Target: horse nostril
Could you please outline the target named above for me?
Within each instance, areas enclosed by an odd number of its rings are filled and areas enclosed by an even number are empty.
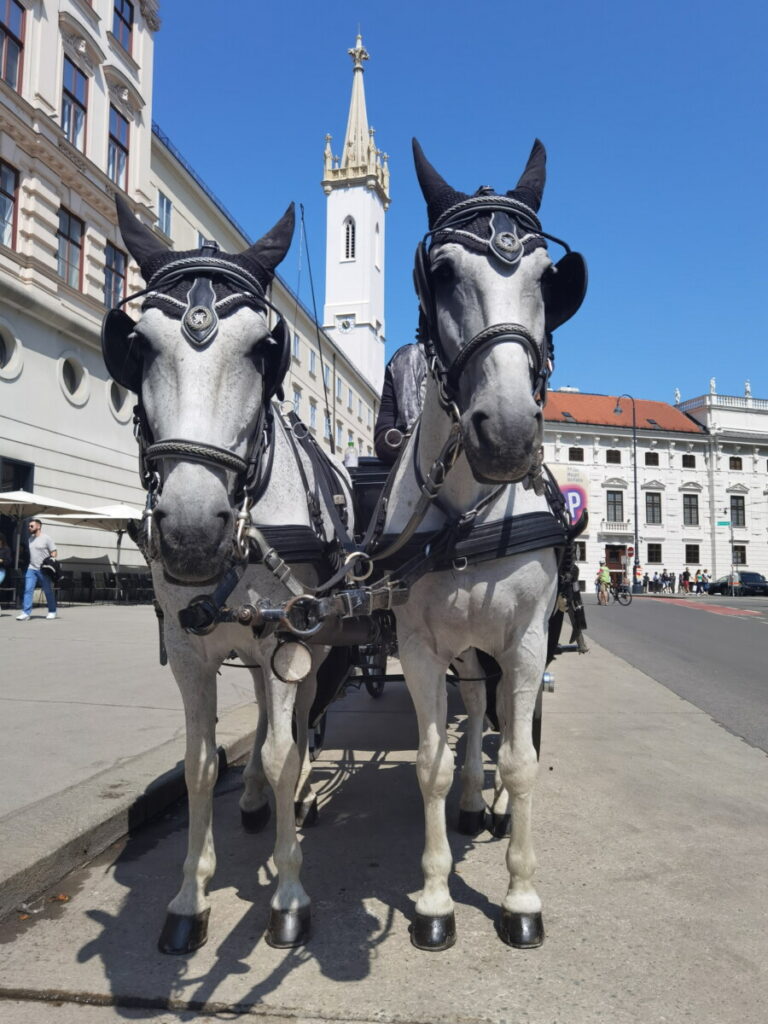
[[[471,420],[478,442],[482,444],[487,441],[486,432],[486,423],[489,417],[484,412],[478,411],[471,415]]]

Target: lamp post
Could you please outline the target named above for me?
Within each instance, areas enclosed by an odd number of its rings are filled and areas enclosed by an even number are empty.
[[[614,414],[618,415],[622,413],[621,398],[628,398],[632,404],[632,430],[633,464],[634,500],[634,563],[632,577],[632,593],[640,593],[641,587],[638,579],[639,555],[638,509],[637,455],[637,439],[636,406],[634,397],[626,393],[618,396]]]

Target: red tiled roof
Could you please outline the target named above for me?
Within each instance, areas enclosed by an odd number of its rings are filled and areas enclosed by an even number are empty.
[[[620,402],[622,410],[620,414],[613,413],[617,403],[617,397],[584,393],[549,391],[545,408],[545,418],[546,422],[578,423],[632,428],[632,402],[625,397]],[[670,431],[688,433],[704,433],[704,429],[679,410],[664,402],[635,399],[637,429]]]

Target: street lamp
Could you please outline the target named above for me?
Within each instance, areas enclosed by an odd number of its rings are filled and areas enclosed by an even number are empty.
[[[637,594],[642,588],[638,578],[639,556],[638,511],[637,455],[637,432],[635,399],[629,394],[618,395],[614,414],[618,415],[622,414],[621,399],[626,398],[632,402],[632,428],[633,462],[634,498],[634,562],[632,578],[632,591]]]

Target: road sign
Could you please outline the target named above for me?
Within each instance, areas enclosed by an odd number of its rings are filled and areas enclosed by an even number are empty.
[[[720,527],[729,527],[731,524],[730,520],[723,520],[721,521],[717,521],[717,526]]]
[[[630,545],[630,546],[627,547],[626,552],[628,557],[631,558],[635,555],[635,551],[634,547]]]

